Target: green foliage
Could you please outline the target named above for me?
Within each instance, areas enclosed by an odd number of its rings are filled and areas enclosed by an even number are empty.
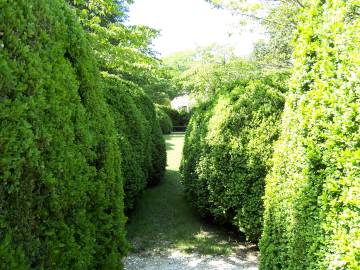
[[[149,124],[142,113],[140,112],[133,99],[127,85],[123,83],[116,77],[104,74],[105,90],[105,96],[113,117],[115,121],[115,125],[118,132],[118,142],[122,156],[122,170],[124,175],[125,181],[124,189],[125,193],[125,204],[126,210],[132,209],[137,198],[146,187],[149,173],[149,164],[151,160],[150,143],[151,136],[149,131],[150,129]]]
[[[289,69],[293,66],[292,59],[293,46],[292,42],[298,21],[297,16],[301,7],[301,3],[306,1],[292,0],[289,1],[280,1],[276,4],[271,5],[267,5],[271,7],[266,17],[259,20],[267,35],[266,39],[262,39],[255,44],[253,55],[255,59],[264,69],[277,70],[285,70]]]
[[[132,4],[133,0],[64,0],[68,3],[73,6],[77,8],[77,14],[82,24],[86,30],[90,31],[96,29],[94,28],[103,27],[110,23],[117,21],[122,22],[127,17],[126,13],[128,10],[128,4]]]
[[[164,109],[163,106],[157,105],[156,103],[156,109],[157,117],[159,121],[160,126],[163,134],[169,134],[171,133],[173,128],[173,124],[171,119],[170,117]]]
[[[157,106],[166,113],[170,118],[173,126],[187,126],[189,122],[191,114],[191,112],[188,112],[184,110],[180,110],[180,111],[173,109],[171,107],[159,105]]]
[[[1,243],[0,246],[0,257],[1,259],[0,264],[0,268],[3,269],[14,269],[25,270],[29,269],[28,261],[21,247],[16,247],[12,240],[11,236],[5,232],[3,235],[3,231],[1,237],[3,238]]]
[[[241,248],[244,256],[248,255],[247,250],[252,248],[249,246],[245,247],[225,228],[210,223],[194,214],[193,209],[189,205],[183,193],[183,187],[180,182],[180,175],[178,171],[180,163],[179,156],[181,156],[185,136],[182,134],[173,134],[165,136],[168,153],[168,170],[162,184],[156,187],[146,190],[143,195],[132,215],[128,225],[128,237],[132,244],[133,252],[138,253],[142,253],[147,250],[151,250],[156,254],[168,251],[174,249],[190,254],[197,253],[203,255],[223,255],[228,256],[233,254]],[[183,269],[189,269],[185,265]]]
[[[162,135],[162,132],[158,121],[155,117],[152,123],[152,143],[153,141],[152,156],[151,165],[152,165],[149,178],[148,184],[149,186],[153,186],[159,183],[163,177],[165,172],[167,156],[166,155],[166,150],[165,141]]]
[[[210,215],[210,211],[211,205],[209,199],[206,181],[199,181],[199,176],[197,173],[197,165],[200,160],[203,153],[207,148],[206,140],[205,140],[208,129],[208,122],[213,113],[213,102],[209,101],[200,105],[195,110],[186,131],[185,141],[183,151],[183,157],[181,162],[180,171],[182,177],[181,181],[184,186],[186,195],[189,201],[196,207],[200,214],[204,216]]]
[[[122,80],[128,81],[141,87],[151,99],[155,102],[161,103],[165,102],[174,95],[174,89],[168,69],[164,67],[156,57],[156,53],[152,50],[152,40],[158,36],[159,31],[143,25],[125,25],[124,21],[126,20],[127,16],[128,3],[133,2],[130,0],[123,0],[119,1],[111,0],[67,0],[71,5],[75,7],[76,12],[80,19],[83,26],[87,30],[92,41],[92,46],[95,52],[100,65],[100,69],[104,72],[118,77]]]
[[[261,234],[263,209],[262,198],[264,191],[264,179],[271,165],[269,161],[273,150],[273,142],[278,137],[280,116],[283,109],[284,99],[280,88],[270,76],[256,80],[246,80],[239,82],[235,88],[218,94],[215,98],[196,109],[187,130],[183,159],[181,169],[187,196],[203,216],[211,215],[217,222],[234,224],[239,230],[245,233],[248,239],[257,240]]]
[[[142,90],[137,87],[119,79],[117,76],[113,76],[103,73],[103,77],[105,82],[105,95],[113,116],[115,120],[115,124],[118,131],[118,143],[123,156],[122,169],[125,180],[124,191],[125,189],[125,206],[127,211],[132,210],[138,197],[147,186],[157,184],[163,176],[166,164],[166,159],[165,146],[156,116],[154,106],[150,100]]]
[[[177,112],[176,117],[173,118],[174,123],[179,126],[187,126],[190,120],[192,113],[191,109],[189,112],[183,109],[182,109],[178,111]]]
[[[205,0],[217,8],[225,8],[230,10],[239,17],[239,28],[250,27],[257,30],[261,29],[264,31],[265,37],[257,42],[254,49],[253,56],[256,62],[264,69],[275,71],[283,70],[287,70],[292,67],[292,55],[293,49],[292,42],[298,21],[298,16],[299,10],[307,4],[308,0],[292,0],[280,1],[266,0],[262,1],[242,0]]]
[[[282,132],[274,154],[274,166],[266,181],[264,230],[261,241],[261,269],[360,269],[360,180],[360,119],[359,115],[360,103],[360,39],[359,32],[360,26],[359,1],[342,1],[338,0],[322,1],[314,0],[310,6],[304,9],[296,41],[297,47],[295,51],[295,67],[292,83],[292,91],[286,103],[282,126]]]
[[[223,47],[215,44],[207,47],[199,47],[194,50],[189,50],[176,53],[164,59],[165,65],[169,68],[173,79],[177,83],[173,83],[177,88],[179,93],[188,93],[190,92],[201,99],[210,97],[225,86],[227,86],[231,83],[235,83],[240,80],[245,78],[257,76],[259,69],[255,63],[235,56],[232,47]]]
[[[157,36],[158,31],[145,26],[130,26],[123,24],[126,18],[127,4],[131,3],[131,0],[116,1],[112,0],[93,0],[89,1],[67,0],[75,9],[83,26],[88,32],[105,81],[106,97],[110,107],[117,126],[119,143],[123,156],[123,167],[125,179],[125,205],[127,210],[132,209],[136,199],[147,184],[159,182],[164,170],[166,156],[164,143],[162,142],[161,131],[156,128],[157,123],[154,106],[144,92],[145,90],[154,97],[163,96],[161,91],[167,84],[166,74],[161,74],[166,71],[161,70],[159,61],[155,58],[151,46],[152,39]]]
[[[155,106],[150,99],[142,90],[135,86],[132,86],[130,91],[133,98],[138,108],[145,118],[149,124],[148,129],[150,141],[149,145],[150,153],[151,158],[149,164],[149,174],[148,185],[152,186],[158,184],[163,176],[165,171],[166,163],[166,152],[165,141],[162,135],[162,132],[156,114]]]
[[[120,154],[116,139],[114,124],[107,107],[99,83],[99,73],[86,37],[74,14],[63,1],[27,0],[21,0],[13,2],[1,2],[0,28],[2,37],[0,51],[0,119],[1,123],[0,136],[0,210],[0,241],[1,269],[122,269],[121,258],[126,250],[124,231],[125,217],[123,213],[123,181],[120,163]]]

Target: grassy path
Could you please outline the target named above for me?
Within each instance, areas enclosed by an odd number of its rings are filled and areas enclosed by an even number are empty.
[[[146,256],[159,256],[166,261],[166,258],[174,255],[174,253],[189,256],[196,254],[199,258],[219,256],[223,258],[234,256],[240,260],[242,264],[246,263],[250,263],[252,267],[256,264],[257,255],[256,248],[252,245],[245,244],[238,238],[236,233],[227,231],[201,219],[189,205],[185,199],[182,186],[179,181],[181,176],[178,171],[181,159],[184,135],[180,134],[166,136],[168,163],[166,174],[163,181],[160,185],[145,191],[134,212],[130,217],[128,228],[128,237],[132,245],[133,261],[126,269],[186,269],[173,267],[169,268],[162,268],[158,266],[154,268],[134,265],[134,256],[141,256],[146,262]],[[233,262],[229,265],[233,265],[237,268],[223,268],[226,269],[251,269],[249,268],[241,268]],[[203,269],[201,268],[190,268],[193,269]]]

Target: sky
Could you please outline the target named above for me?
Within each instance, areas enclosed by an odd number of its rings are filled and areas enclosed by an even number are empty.
[[[262,37],[259,31],[251,32],[247,30],[237,34],[235,28],[239,20],[228,11],[215,9],[204,0],[135,0],[135,3],[130,6],[129,19],[129,24],[139,24],[146,25],[161,31],[160,37],[154,41],[154,48],[162,56],[166,56],[178,51],[189,49],[193,49],[199,46],[206,46],[215,43],[222,45],[229,45],[235,48],[235,53],[240,56],[246,56],[250,54],[252,50],[254,41]]]

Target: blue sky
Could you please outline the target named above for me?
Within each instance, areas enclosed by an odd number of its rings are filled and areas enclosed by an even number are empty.
[[[214,9],[204,0],[135,0],[135,3],[130,7],[129,20],[129,24],[143,24],[161,30],[161,36],[154,41],[154,47],[161,55],[165,56],[177,51],[195,48],[198,46],[205,46],[214,43],[233,46],[237,55],[244,56],[250,54],[253,47],[253,42],[262,36],[258,32],[242,31],[242,33],[236,33],[235,30],[238,20],[227,11]],[[230,32],[233,35],[229,36]]]

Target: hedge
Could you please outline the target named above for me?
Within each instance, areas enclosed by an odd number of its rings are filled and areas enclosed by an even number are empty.
[[[125,182],[124,188],[125,192],[125,207],[127,212],[133,209],[137,198],[141,195],[143,190],[149,185],[153,185],[159,183],[164,173],[166,161],[165,145],[155,112],[155,107],[143,91],[132,83],[104,73],[103,76],[105,84],[105,95],[115,121],[116,126],[118,133],[118,142],[122,155],[122,170],[124,174]]]
[[[149,125],[147,129],[150,134],[149,138],[151,139],[149,146],[150,148],[150,162],[146,163],[149,165],[149,173],[148,186],[152,186],[158,184],[161,180],[164,174],[166,166],[166,152],[165,141],[163,137],[159,122],[156,113],[155,106],[151,100],[144,92],[142,89],[133,85],[130,85],[129,92],[132,96],[141,113],[142,113]]]
[[[315,0],[304,10],[296,41],[295,64],[291,94],[286,103],[286,107],[282,122],[282,132],[274,154],[274,167],[266,180],[264,230],[260,244],[262,269],[360,269],[360,86],[360,38],[359,34],[360,22],[358,1],[321,1]]]
[[[133,209],[136,201],[139,196],[146,187],[149,175],[149,165],[151,162],[151,153],[150,149],[151,137],[149,124],[136,105],[128,90],[128,86],[116,77],[105,74],[103,74],[105,96],[113,117],[115,121],[115,125],[118,133],[118,142],[122,156],[122,171],[124,175],[125,182],[124,186],[125,196],[125,207],[127,211]]]
[[[126,249],[124,231],[125,217],[123,213],[123,182],[120,164],[120,154],[116,139],[116,131],[99,85],[99,74],[85,35],[74,14],[63,1],[27,0],[1,2],[0,24],[1,33],[0,62],[0,120],[1,124],[0,135],[0,269],[121,269],[121,258]]]
[[[180,110],[180,111],[173,109],[170,107],[162,105],[156,105],[165,112],[170,118],[173,126],[187,126],[189,122],[191,114],[191,113],[188,112],[184,110]]]
[[[160,127],[162,131],[163,134],[169,134],[171,133],[173,128],[173,124],[171,119],[170,117],[161,105],[155,104],[156,111],[157,117],[159,121]]]
[[[208,123],[213,111],[214,101],[210,101],[201,104],[195,109],[186,131],[185,140],[183,150],[183,155],[180,166],[181,180],[184,187],[186,198],[198,211],[203,217],[210,216],[210,211],[211,205],[209,199],[209,193],[207,189],[207,181],[199,181],[199,176],[197,173],[197,166],[200,159],[206,148],[206,135],[208,131]]]
[[[273,151],[273,142],[278,138],[280,116],[283,110],[284,100],[283,95],[278,87],[272,87],[270,78],[240,82],[237,87],[226,93],[221,93],[213,100],[196,110],[190,122],[186,136],[183,159],[181,169],[187,196],[203,216],[210,216],[220,223],[231,223],[244,233],[249,240],[255,241],[260,237],[262,226],[263,203],[261,199],[264,193],[264,179],[271,165],[269,161]]]

